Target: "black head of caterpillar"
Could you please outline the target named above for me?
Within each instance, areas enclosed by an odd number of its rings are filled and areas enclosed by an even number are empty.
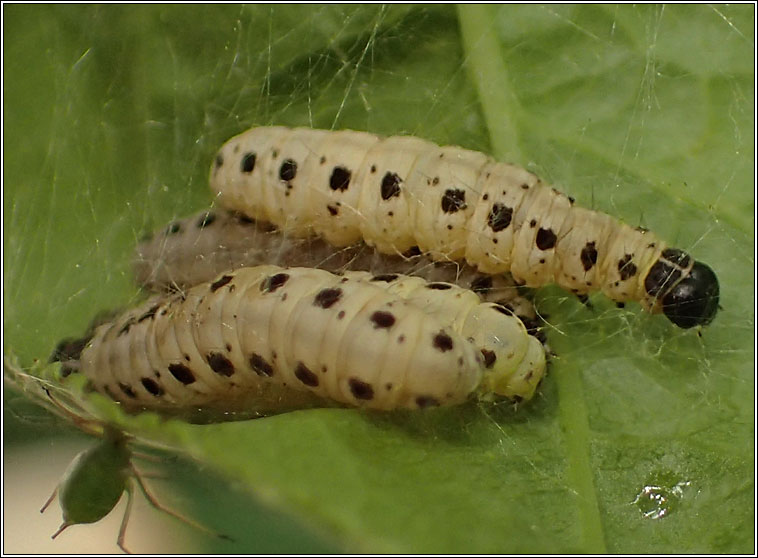
[[[82,351],[90,340],[92,335],[87,335],[81,338],[67,338],[60,341],[49,358],[48,363],[58,362],[62,362],[61,376],[65,377],[78,370],[78,362]]]
[[[645,288],[648,294],[655,296],[661,303],[663,312],[670,321],[681,328],[689,328],[708,325],[714,318],[719,308],[719,283],[714,271],[704,263],[692,260],[685,252],[677,249],[666,249],[647,274],[645,281]]]

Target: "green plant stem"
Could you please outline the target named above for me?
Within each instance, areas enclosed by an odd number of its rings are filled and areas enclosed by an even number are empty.
[[[607,552],[590,461],[590,432],[587,408],[579,368],[565,361],[555,367],[553,376],[558,388],[558,401],[559,420],[563,434],[567,457],[567,477],[568,483],[575,493],[581,525],[584,550],[589,553],[603,554]]]
[[[496,14],[490,5],[459,4],[457,9],[462,41],[465,57],[464,61],[470,77],[476,88],[490,136],[492,153],[500,160],[521,161],[517,123],[520,111],[519,103],[510,85],[506,63],[503,57],[493,23]]]

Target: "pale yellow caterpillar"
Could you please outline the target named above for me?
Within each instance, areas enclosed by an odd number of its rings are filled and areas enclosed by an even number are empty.
[[[376,276],[366,272],[347,272],[342,276],[316,269],[263,266],[233,270],[181,293],[153,298],[111,322],[97,327],[89,340],[72,349],[65,362],[69,370],[78,368],[98,390],[129,406],[162,409],[204,407],[259,393],[292,409],[303,405],[289,396],[316,397],[342,404],[384,410],[459,404],[476,392],[483,398],[495,393],[517,400],[531,398],[545,370],[545,352],[540,342],[526,332],[523,324],[500,305],[482,302],[474,292],[447,283],[427,282],[419,278],[395,275]]]
[[[143,239],[136,248],[133,262],[137,284],[154,291],[181,290],[212,279],[224,271],[237,268],[268,264],[286,267],[312,267],[340,273],[350,270],[364,270],[376,275],[400,274],[417,276],[432,282],[448,282],[474,291],[486,302],[496,302],[508,308],[523,321],[531,333],[538,333],[539,322],[532,303],[521,295],[511,276],[502,274],[492,275],[479,273],[469,266],[458,262],[436,262],[421,254],[393,255],[383,254],[363,243],[358,243],[339,249],[316,237],[301,238],[289,236],[269,224],[252,220],[239,213],[222,210],[207,210],[173,222],[163,229]]]
[[[680,250],[669,248],[650,232],[628,226],[604,214],[574,206],[572,199],[541,182],[535,175],[513,165],[498,162],[484,154],[453,146],[442,147],[418,138],[402,136],[383,138],[365,132],[259,127],[240,134],[223,145],[213,163],[209,181],[220,205],[272,223],[294,236],[320,235],[335,246],[349,246],[361,240],[387,254],[400,254],[416,249],[438,261],[463,260],[485,273],[511,273],[518,282],[535,287],[553,283],[580,295],[599,290],[616,302],[637,301],[650,312],[663,312],[676,325],[686,328],[710,323],[718,310],[719,286],[713,270]]]

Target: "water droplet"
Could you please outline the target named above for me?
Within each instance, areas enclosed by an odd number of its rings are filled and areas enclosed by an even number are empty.
[[[649,480],[637,495],[634,502],[645,518],[654,519],[661,519],[676,510],[679,505],[685,490],[691,485],[691,481],[685,480],[676,482],[675,476],[671,473],[660,474]]]

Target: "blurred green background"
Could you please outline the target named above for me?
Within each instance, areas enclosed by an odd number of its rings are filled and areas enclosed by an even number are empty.
[[[539,291],[538,300],[552,327],[547,335],[556,354],[540,397],[516,411],[506,405],[475,404],[430,413],[378,415],[349,410],[311,410],[253,421],[197,426],[149,417],[125,418],[113,406],[102,414],[145,440],[165,444],[186,457],[168,464],[161,491],[173,506],[238,539],[234,545],[199,536],[191,548],[199,552],[603,552],[752,552],[754,516],[754,183],[754,6],[557,5],[543,6],[256,6],[4,5],[4,352],[17,354],[25,366],[47,357],[58,339],[82,333],[97,311],[131,305],[141,296],[132,283],[129,261],[134,244],[146,232],[212,203],[206,173],[220,143],[252,125],[278,124],[366,130],[381,134],[406,133],[487,152],[530,169],[587,205],[649,229],[714,267],[721,281],[723,311],[700,338],[630,304],[624,311],[596,296],[590,310],[553,287]],[[41,440],[53,451],[71,431],[14,398],[5,404],[4,443],[7,458]],[[151,541],[126,537],[133,551],[152,552]]]

